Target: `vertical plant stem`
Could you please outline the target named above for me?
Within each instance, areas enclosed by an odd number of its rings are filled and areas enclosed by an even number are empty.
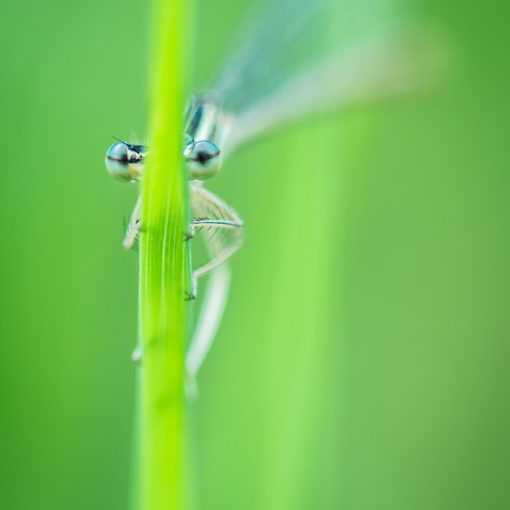
[[[184,444],[185,438],[184,419],[183,362],[186,331],[186,304],[184,298],[187,285],[186,273],[187,247],[183,240],[187,214],[187,185],[182,172],[181,155],[182,147],[181,121],[183,98],[184,55],[188,17],[184,9],[188,0],[154,0],[153,22],[151,119],[151,151],[143,186],[142,231],[140,257],[140,342],[143,349],[143,361],[140,380],[141,389],[140,393],[139,468],[136,510],[181,510],[184,506]]]

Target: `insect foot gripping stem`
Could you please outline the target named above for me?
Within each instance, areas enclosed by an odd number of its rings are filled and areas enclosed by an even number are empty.
[[[185,300],[188,301],[193,301],[195,300],[197,295],[198,283],[197,278],[195,274],[193,274],[191,278],[191,290],[185,292]]]
[[[190,230],[189,232],[184,232],[183,235],[184,242],[187,242],[194,238],[194,231]]]

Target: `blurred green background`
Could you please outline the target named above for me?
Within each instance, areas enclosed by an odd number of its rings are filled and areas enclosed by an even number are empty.
[[[455,49],[455,65],[443,87],[418,98],[353,108],[334,118],[304,124],[252,146],[236,155],[210,187],[235,206],[246,221],[248,242],[235,259],[232,298],[220,333],[200,376],[200,400],[190,410],[193,492],[197,508],[207,510],[254,509],[437,510],[510,508],[509,311],[509,175],[508,136],[509,98],[507,4],[431,0],[420,8],[424,18],[443,28]],[[129,360],[136,333],[137,258],[120,248],[124,224],[137,190],[112,181],[103,168],[103,154],[112,136],[146,135],[149,14],[147,4],[138,0],[73,2],[29,0],[23,3],[8,2],[2,9],[0,87],[3,175],[1,214],[3,220],[1,322],[0,508],[12,510],[125,509],[128,503],[135,369]],[[215,70],[250,0],[196,2],[195,74],[200,85]]]

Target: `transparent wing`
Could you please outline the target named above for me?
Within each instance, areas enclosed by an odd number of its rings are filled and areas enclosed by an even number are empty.
[[[240,30],[241,35],[233,45],[233,51],[228,60],[228,65],[220,74],[213,88],[223,107],[234,114],[281,85],[294,74],[307,67],[310,62],[328,53],[334,52],[350,41],[361,38],[365,34],[370,33],[399,18],[398,0],[266,0],[254,11]]]
[[[299,74],[286,81],[284,86],[273,91],[252,104],[232,117],[224,143],[224,151],[227,155],[244,143],[296,119],[351,105],[403,94],[423,86],[431,80],[436,64],[425,41],[412,34],[397,31],[389,33],[381,33],[356,42],[339,52],[322,59]]]
[[[225,140],[227,152],[260,133],[295,118],[356,100],[365,99],[399,92],[415,80],[407,74],[416,70],[416,55],[401,50],[409,44],[402,35],[401,27],[406,17],[399,0],[278,0],[262,7],[243,28],[244,40],[237,43],[229,65],[220,75],[212,92],[223,110],[230,114],[231,122]],[[384,65],[391,70],[387,74]]]
[[[236,112],[244,108],[258,97],[264,95],[288,74],[295,60],[302,61],[308,53],[316,51],[317,42],[308,44],[316,30],[316,26],[321,24],[323,11],[329,0],[318,0],[314,2],[303,0],[279,0],[271,3],[264,3],[251,13],[246,23],[241,27],[240,35],[232,46],[233,52],[228,59],[228,65],[219,76],[213,88],[221,105],[230,112]],[[309,22],[305,24],[306,17]]]

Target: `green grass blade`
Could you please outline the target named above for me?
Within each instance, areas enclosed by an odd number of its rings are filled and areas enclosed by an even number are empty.
[[[141,386],[140,397],[139,466],[137,504],[138,510],[176,510],[184,507],[184,453],[185,449],[183,371],[183,364],[187,317],[187,307],[184,299],[187,286],[187,244],[183,242],[183,234],[186,230],[187,204],[187,182],[183,175],[181,158],[182,144],[181,122],[183,101],[185,29],[188,18],[185,5],[189,0],[154,0],[153,24],[155,40],[153,46],[151,124],[151,153],[143,186],[142,233],[140,256],[140,334],[144,355],[140,382]]]

